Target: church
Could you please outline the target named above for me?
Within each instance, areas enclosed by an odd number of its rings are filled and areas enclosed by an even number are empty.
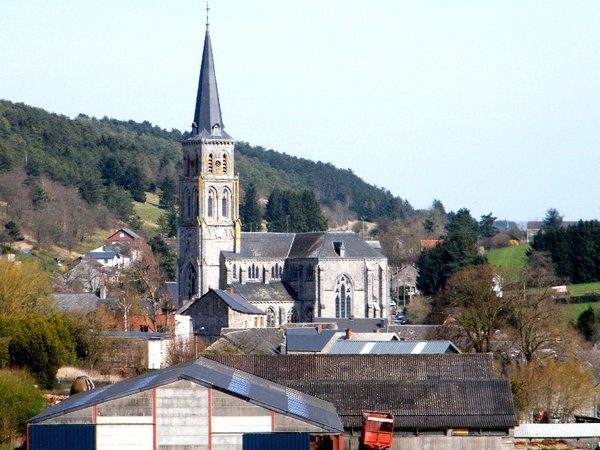
[[[320,318],[386,318],[388,309],[389,281],[387,258],[381,254],[378,241],[363,241],[356,233],[340,232],[278,233],[258,232],[242,232],[239,214],[240,188],[239,179],[234,170],[235,158],[234,150],[235,140],[225,131],[220,106],[211,42],[207,23],[191,136],[182,141],[183,168],[179,183],[178,251],[178,291],[180,307],[217,290],[232,295],[221,295],[222,298],[236,298],[233,303],[245,305],[243,310],[259,311],[264,316],[254,325],[272,327],[297,322],[316,322]]]

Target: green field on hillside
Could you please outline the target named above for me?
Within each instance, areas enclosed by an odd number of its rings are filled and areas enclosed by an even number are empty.
[[[139,202],[134,202],[134,211],[144,222],[155,225],[158,221],[159,217],[165,214],[165,210],[158,208],[158,196],[159,195],[147,192],[146,195],[146,202],[143,203]]]
[[[487,255],[488,260],[490,264],[500,267],[517,268],[523,267],[527,262],[526,252],[530,247],[527,245],[519,245],[517,246],[512,246],[490,250]]]

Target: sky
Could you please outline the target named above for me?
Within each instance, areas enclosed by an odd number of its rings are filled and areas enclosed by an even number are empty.
[[[236,140],[350,170],[367,182],[386,189],[418,209],[428,208],[438,198],[449,212],[467,207],[475,218],[491,213],[500,219],[521,222],[542,219],[549,208],[556,208],[568,220],[600,218],[599,177],[600,155],[600,2],[593,0],[463,1],[397,0],[211,0],[208,14],[224,127]],[[0,98],[26,104],[71,117],[83,113],[91,116],[150,122],[166,129],[189,130],[193,117],[206,20],[205,0],[3,0],[0,22]]]

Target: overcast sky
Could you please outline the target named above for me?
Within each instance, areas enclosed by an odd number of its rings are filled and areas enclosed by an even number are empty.
[[[419,208],[429,208],[434,199],[440,199],[448,211],[467,207],[476,218],[491,212],[500,219],[521,221],[543,219],[547,208],[557,208],[566,220],[599,219],[600,73],[600,1],[542,1],[265,0],[211,0],[210,29],[225,129],[236,139],[296,156],[349,168],[367,182],[385,188]],[[72,117],[80,113],[123,120],[148,121],[165,129],[189,130],[192,121],[206,19],[206,3],[200,0],[3,0],[0,18],[0,98],[27,104]]]

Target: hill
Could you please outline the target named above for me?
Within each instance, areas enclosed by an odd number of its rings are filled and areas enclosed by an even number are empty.
[[[167,176],[176,182],[181,164],[181,151],[179,141],[188,135],[175,129],[168,131],[147,122],[139,123],[106,118],[99,119],[82,114],[73,119],[23,104],[0,100],[0,174],[24,169],[28,183],[46,177],[65,186],[77,188],[83,200],[89,204],[104,204],[118,217],[125,220],[133,213],[131,199],[144,203],[146,191],[153,192]],[[242,190],[246,189],[250,182],[254,183],[262,197],[266,198],[273,188],[297,190],[308,189],[314,191],[321,204],[331,209],[341,210],[346,218],[361,217],[371,221],[384,217],[391,219],[404,218],[414,215],[414,211],[409,202],[393,195],[389,191],[366,183],[349,169],[339,169],[329,163],[315,162],[240,142],[236,145],[236,170],[239,174]]]

